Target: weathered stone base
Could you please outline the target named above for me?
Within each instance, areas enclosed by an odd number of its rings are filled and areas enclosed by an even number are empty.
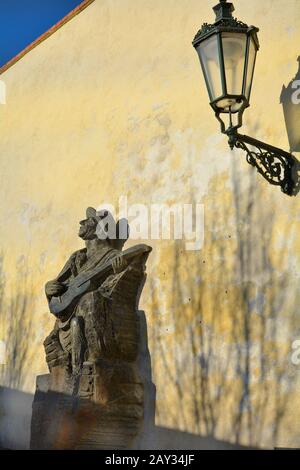
[[[83,367],[83,373],[77,378],[68,377],[63,369],[55,368],[52,373],[37,378],[37,388],[33,404],[33,409],[31,433],[31,449],[88,449],[92,448],[105,449],[111,448],[120,449],[129,448],[134,439],[138,434],[143,422],[143,385],[139,380],[134,367],[129,364],[122,364],[118,367],[110,367],[108,363],[96,364],[85,363]],[[67,383],[67,387],[63,386]]]
[[[141,326],[140,334],[141,340],[137,362],[132,362],[100,360],[95,363],[85,362],[79,376],[72,376],[62,367],[53,368],[51,374],[38,376],[33,404],[31,428],[31,449],[124,449],[141,448],[149,429],[154,426],[155,402],[155,388],[151,381],[151,370],[150,357],[147,345],[146,319],[143,312],[138,312]]]

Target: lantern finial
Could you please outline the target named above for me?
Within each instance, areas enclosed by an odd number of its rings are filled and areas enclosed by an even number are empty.
[[[213,9],[216,15],[216,22],[222,21],[223,20],[232,18],[232,14],[234,10],[234,7],[232,3],[227,3],[227,0],[219,0],[219,4],[214,7]]]

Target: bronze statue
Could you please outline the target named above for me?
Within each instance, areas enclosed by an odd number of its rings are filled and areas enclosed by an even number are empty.
[[[141,347],[141,312],[137,311],[139,298],[145,279],[145,264],[152,247],[145,245],[138,245],[123,251],[122,248],[128,237],[129,232],[128,223],[122,220],[115,224],[116,238],[110,237],[106,222],[111,224],[115,223],[111,215],[106,211],[97,212],[93,207],[86,210],[86,218],[80,222],[79,235],[85,242],[86,247],[73,253],[57,277],[46,283],[45,290],[50,310],[56,317],[54,328],[44,342],[46,358],[50,374],[38,377],[37,388],[33,405],[31,448],[91,448],[90,427],[97,430],[97,437],[92,438],[96,448],[102,448],[104,436],[108,432],[115,437],[114,447],[127,448],[129,442],[138,433],[143,417],[144,386],[138,368],[138,355]],[[73,435],[72,440],[69,432],[63,431],[68,438],[59,443],[46,426],[61,419],[71,407],[65,403],[70,396],[72,413],[67,420],[72,422]],[[87,430],[80,414],[84,408],[86,414],[86,403],[89,410],[89,424]],[[126,236],[120,237],[120,223],[126,224]],[[75,439],[73,434],[78,422],[83,423],[77,434]],[[65,398],[53,399],[53,391],[58,392]],[[66,429],[66,418],[63,427]]]

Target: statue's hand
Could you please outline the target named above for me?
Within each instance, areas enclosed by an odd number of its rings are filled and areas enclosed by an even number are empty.
[[[50,281],[46,283],[45,287],[45,291],[47,296],[59,296],[63,294],[66,290],[66,287],[62,284],[57,281],[53,280],[55,281]]]
[[[113,261],[112,264],[113,270],[115,274],[119,273],[124,270],[127,266],[127,262],[123,256],[122,255],[118,255]]]

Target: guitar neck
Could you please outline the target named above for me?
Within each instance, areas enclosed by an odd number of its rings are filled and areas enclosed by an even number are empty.
[[[112,264],[115,258],[113,258],[105,263],[103,266],[95,268],[89,272],[84,276],[84,281],[80,285],[84,284],[85,282],[90,281],[105,275],[112,271]],[[136,256],[148,253],[153,249],[145,245],[137,245],[137,246],[129,248],[123,252],[119,252],[121,257],[128,261]]]

